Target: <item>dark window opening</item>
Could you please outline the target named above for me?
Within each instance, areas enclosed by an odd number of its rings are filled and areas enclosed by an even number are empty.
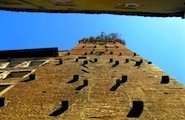
[[[161,84],[165,84],[169,83],[169,76],[162,76]]]
[[[88,73],[89,73],[87,70],[81,69],[83,72]]]
[[[31,62],[29,66],[33,67],[38,66],[44,63],[46,61],[31,61]]]
[[[16,72],[12,72],[6,77],[9,78],[20,78],[26,75],[32,71],[14,71]]]
[[[84,80],[83,85],[78,86],[75,90],[80,90],[87,86],[88,86],[88,80]]]
[[[115,67],[119,65],[119,61],[115,61],[115,64],[111,66],[114,67]]]
[[[4,90],[5,89],[11,85],[0,85],[0,92]]]
[[[114,62],[113,61],[112,57],[109,62],[110,63]]]
[[[133,52],[133,56],[136,56],[138,54],[134,53]]]
[[[93,54],[93,51],[90,51],[90,54]]]
[[[97,62],[99,60],[96,58],[94,58],[94,62]]]
[[[30,74],[28,79],[27,79],[22,82],[28,82],[34,80],[35,80],[36,77],[35,74]]]
[[[63,113],[67,110],[68,110],[69,105],[69,101],[62,101],[62,103],[61,108],[58,109],[49,115],[50,116],[57,116]]]
[[[63,60],[60,58],[59,58],[56,64],[56,65],[60,65],[63,64]],[[42,64],[41,62],[40,66]],[[39,66],[38,64],[37,66]],[[43,61],[43,63],[44,63],[44,62]]]
[[[0,98],[0,107],[6,106],[5,105],[6,103],[6,99],[4,98]]]
[[[138,118],[141,114],[143,110],[144,105],[143,101],[133,101],[132,107],[130,111],[127,116],[127,117],[131,117]]]
[[[115,91],[121,84],[120,80],[116,80],[116,84],[110,88],[110,91]]]
[[[150,62],[149,60],[148,64],[152,64],[151,60]]]
[[[133,66],[139,66],[140,67],[143,62],[143,60],[141,58],[140,61],[136,61],[135,65]]]
[[[76,58],[75,61],[78,62],[78,58]]]
[[[127,82],[128,78],[125,74],[123,77],[122,75],[122,80],[121,78],[120,82],[123,83]]]
[[[83,63],[83,65],[89,64],[87,63],[89,62],[85,60]]]
[[[129,61],[129,59],[125,59],[125,63],[128,63]]]
[[[7,68],[11,68],[16,66],[22,63],[24,61],[16,61],[14,62],[10,62],[10,63],[7,67]]]
[[[87,59],[87,57],[85,56],[79,56],[78,59]]]
[[[79,75],[73,75],[73,79],[67,82],[68,83],[73,83],[77,81],[78,81],[79,77]]]

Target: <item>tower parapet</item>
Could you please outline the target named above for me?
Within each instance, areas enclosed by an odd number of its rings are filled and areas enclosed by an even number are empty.
[[[120,37],[121,36],[116,33],[112,33],[107,35],[103,32],[101,32],[101,34],[97,36],[96,37],[92,36],[88,38],[84,38],[80,40],[79,39],[79,43],[83,42],[84,43],[88,43],[86,42],[90,43],[94,43],[98,42],[105,43],[109,42],[110,44],[110,42],[114,43],[118,42],[124,45],[126,45],[126,44],[125,40]]]

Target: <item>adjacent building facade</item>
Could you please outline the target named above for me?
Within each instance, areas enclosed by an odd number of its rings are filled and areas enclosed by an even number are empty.
[[[110,14],[129,15],[147,16],[164,17],[180,17],[184,18],[185,14],[185,1],[183,0],[103,0],[105,1],[97,0],[29,0],[31,1],[25,0],[0,0],[0,10],[18,11],[37,12],[61,13],[84,13],[97,14],[106,13]]]

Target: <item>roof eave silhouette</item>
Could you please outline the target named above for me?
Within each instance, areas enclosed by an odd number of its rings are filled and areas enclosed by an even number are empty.
[[[9,8],[0,8],[0,10],[10,11],[15,12],[28,12],[35,13],[33,12],[40,13],[70,13],[85,14],[105,14],[120,15],[133,16],[137,16],[152,17],[179,17],[184,18],[185,15],[183,14],[185,14],[184,11],[175,13],[158,13],[142,12],[127,12],[111,11],[102,11],[86,10],[80,10],[76,11],[70,10],[61,11],[55,10],[39,10],[29,9],[25,9]]]

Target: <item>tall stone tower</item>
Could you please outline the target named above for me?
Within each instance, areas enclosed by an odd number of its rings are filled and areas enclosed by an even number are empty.
[[[157,120],[162,120],[166,119],[171,120],[185,120],[185,90],[184,86],[180,84],[173,78],[154,65],[140,56],[126,48],[120,41],[105,41],[101,40],[89,41],[79,41],[79,44],[70,51],[58,51],[57,48],[21,50],[9,51],[1,51],[0,74],[0,119],[3,120],[23,120],[27,119],[32,120],[44,119],[77,120],[121,120],[128,119]]]

